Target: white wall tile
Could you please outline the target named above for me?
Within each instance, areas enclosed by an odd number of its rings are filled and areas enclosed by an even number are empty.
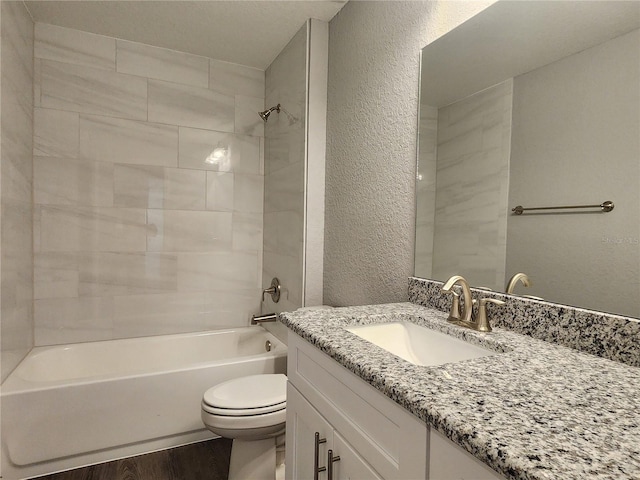
[[[233,97],[206,89],[181,85],[155,80],[149,80],[148,120],[154,122],[230,132],[234,131],[234,119],[235,105]]]
[[[232,214],[224,212],[212,212],[165,210],[148,210],[147,215],[149,227],[147,242],[147,251],[156,251],[181,252],[188,251],[209,251],[230,250],[232,237]]]
[[[34,59],[33,66],[34,77],[33,78],[33,97],[34,107],[41,107],[41,78],[42,64],[40,59]]]
[[[118,296],[114,298],[114,335],[119,338],[126,337],[177,333],[181,332],[205,330],[207,321],[211,314],[207,292],[185,292],[183,293],[173,293]]]
[[[234,290],[260,287],[261,273],[258,269],[259,265],[257,252],[213,252],[209,253],[178,253],[178,290],[187,292],[191,291],[226,290]]]
[[[34,163],[33,196],[35,204],[64,205],[103,206],[108,207],[113,206],[113,165],[108,163],[90,161],[82,159],[47,157],[34,156]]]
[[[169,166],[177,167],[178,128],[171,126],[98,116],[80,115],[80,155],[84,158],[98,161],[144,165]]]
[[[234,212],[253,213],[262,213],[263,209],[264,178],[260,175],[238,174],[234,174],[234,202],[233,206]]]
[[[79,114],[72,112],[68,112],[57,110],[38,108],[34,108],[34,125],[33,154],[41,156],[74,157],[78,156],[79,142]]]
[[[79,273],[78,258],[78,254],[66,252],[47,252],[43,253],[35,253],[34,258],[34,299],[59,298],[78,298]]]
[[[92,68],[45,60],[41,60],[40,73],[40,106],[48,108],[133,119],[146,120],[147,116],[147,79]]]
[[[206,172],[207,176],[207,182],[206,207],[208,210],[223,211],[234,211],[234,174],[230,173],[216,172]]]
[[[114,174],[114,202],[116,206],[159,209],[200,210],[205,210],[206,186],[206,172],[202,171],[146,166],[122,165],[115,165]]]
[[[123,73],[200,87],[207,88],[209,79],[209,62],[208,58],[157,47],[117,39],[117,71]]]
[[[258,213],[245,213],[235,212],[232,219],[233,229],[232,245],[234,250],[238,251],[245,250],[253,250],[261,252],[263,247],[263,215]]]
[[[285,211],[293,211],[302,212],[304,207],[304,164],[300,162],[291,165],[276,172],[265,176],[265,189],[264,208],[266,212]]]
[[[120,207],[145,208],[153,208],[162,209],[164,204],[164,168],[144,165],[126,165],[116,164],[114,167],[114,205]]]
[[[179,166],[183,168],[190,168],[226,172],[252,173],[256,174],[260,173],[260,138],[250,136],[207,130],[179,127]]]
[[[115,70],[116,52],[116,40],[112,38],[48,24],[36,23],[35,28],[35,37],[34,54],[36,58],[62,62],[109,70]]]
[[[213,329],[223,327],[227,325],[234,326],[248,326],[252,314],[260,313],[260,302],[261,288],[234,290],[230,291],[225,289],[211,291],[207,293],[208,307],[210,311],[206,318],[205,329]]]
[[[264,136],[264,122],[258,114],[265,109],[264,104],[264,98],[258,97],[253,97],[241,95],[235,95],[235,133],[238,133],[255,136]]]
[[[35,339],[36,345],[47,345],[102,340],[107,340],[113,338],[113,299],[109,297],[86,297],[82,298],[62,298],[40,299],[35,301]]]
[[[276,277],[280,280],[282,287],[282,298],[295,305],[302,305],[302,258],[301,254],[297,256],[271,252],[265,252],[263,263],[263,285],[268,286],[271,278]]]
[[[123,208],[40,206],[40,250],[44,252],[49,251],[139,251],[146,251],[146,237],[145,210],[139,209],[127,209]]]
[[[232,63],[211,59],[210,62],[209,87],[213,90],[230,95],[244,95],[254,97],[264,98],[265,92],[265,72],[258,69]]]
[[[264,145],[262,141],[263,125],[256,112],[264,109],[264,72],[256,69],[48,25],[38,26],[33,92],[36,105],[32,151],[35,155],[33,243],[35,254],[34,281],[38,310],[36,336],[39,345],[191,331],[246,325],[251,314],[259,313],[262,267]],[[15,177],[14,190],[25,193],[33,190],[23,180],[30,172],[7,170],[4,181]],[[213,165],[204,161],[218,147],[222,154]],[[16,124],[17,135],[26,129]]]
[[[304,223],[303,212],[285,211],[280,212],[266,212],[264,215],[264,252],[277,252],[286,253],[295,257],[302,252],[303,244],[303,227]]]
[[[0,313],[0,337],[2,341],[0,347],[1,383],[33,346],[33,261],[32,250],[33,234],[31,189],[32,184],[33,118],[33,24],[23,2],[0,2],[0,13],[2,41],[2,93],[1,98],[2,122],[0,136],[2,141],[0,169],[0,176],[2,181],[1,216],[2,245],[0,251],[1,294]]]
[[[176,291],[177,279],[177,259],[175,254],[155,253],[128,253],[100,252],[80,255],[78,262],[79,277],[78,292],[80,296],[109,296],[172,292]]]
[[[301,132],[291,131],[279,134],[270,134],[269,138],[265,139],[266,149],[268,152],[268,160],[265,170],[266,173],[272,173],[296,163],[300,163],[304,161],[306,153],[305,148],[306,148],[305,137]]]

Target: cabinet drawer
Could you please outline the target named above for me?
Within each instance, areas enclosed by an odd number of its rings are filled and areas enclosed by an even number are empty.
[[[426,479],[426,466],[428,430],[424,423],[300,337],[290,332],[289,336],[288,379],[332,425],[340,434],[382,477],[392,479]]]

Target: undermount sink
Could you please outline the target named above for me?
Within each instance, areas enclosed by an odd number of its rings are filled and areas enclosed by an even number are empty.
[[[420,326],[410,322],[395,322],[389,323],[349,327],[346,330],[396,355],[413,364],[425,366],[434,366],[498,354],[497,352],[477,346],[443,333]]]

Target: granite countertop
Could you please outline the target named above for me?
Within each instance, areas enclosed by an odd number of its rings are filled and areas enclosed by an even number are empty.
[[[403,407],[506,477],[514,479],[640,479],[640,369],[504,330],[484,334],[446,323],[446,313],[410,303],[391,304],[318,310],[306,310],[281,314],[279,318],[282,323]],[[342,329],[346,326],[400,321],[409,321],[441,331],[496,351],[496,355],[432,367],[414,365]]]

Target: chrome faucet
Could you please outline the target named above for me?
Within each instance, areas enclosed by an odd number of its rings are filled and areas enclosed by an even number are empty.
[[[486,312],[486,303],[493,303],[497,305],[503,305],[506,303],[498,299],[486,298],[481,299],[479,303],[479,312],[477,321],[472,320],[473,306],[475,300],[473,300],[468,282],[461,276],[456,275],[451,277],[442,288],[442,291],[453,294],[453,301],[451,310],[448,321],[455,324],[482,332],[488,332],[492,331]],[[462,288],[464,303],[462,312],[460,312],[459,300],[459,296],[452,288],[458,283]]]
[[[506,287],[505,293],[512,294],[519,280],[525,287],[529,287],[532,284],[528,276],[524,273],[515,273],[510,279]]]

